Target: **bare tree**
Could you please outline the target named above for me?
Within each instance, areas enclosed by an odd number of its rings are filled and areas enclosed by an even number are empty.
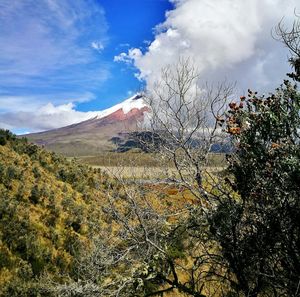
[[[211,207],[220,195],[229,195],[222,187],[222,183],[213,175],[205,172],[209,161],[209,155],[213,146],[221,146],[224,142],[224,135],[218,124],[225,110],[234,86],[230,84],[222,83],[215,86],[207,84],[201,88],[197,71],[189,59],[180,59],[176,65],[167,67],[162,70],[161,80],[156,84],[152,92],[147,92],[145,98],[152,111],[145,127],[147,137],[138,139],[157,157],[161,159],[161,166],[174,166],[175,170],[169,171],[168,183],[164,186],[182,190],[182,201],[174,204],[169,204],[171,199],[161,199],[160,194],[138,180],[129,180],[119,175],[113,176],[121,187],[116,191],[108,193],[109,201],[108,208],[113,218],[120,226],[117,237],[121,239],[121,249],[126,256],[122,258],[130,259],[130,265],[132,269],[130,286],[138,297],[138,287],[141,296],[159,296],[166,292],[176,290],[186,295],[199,297],[220,295],[229,282],[226,267],[216,243],[209,239],[208,213],[204,210]],[[187,192],[193,198],[187,202],[184,196]],[[219,286],[222,282],[226,283],[225,287]],[[160,189],[163,190],[163,182]]]
[[[219,279],[213,271],[217,271],[222,277],[222,281],[227,282],[229,278],[226,274],[223,261],[218,250],[218,246],[209,240],[206,214],[192,202],[184,201],[184,194],[180,202],[170,204],[171,199],[162,199],[159,193],[154,192],[150,187],[137,183],[130,183],[119,178],[119,184],[123,186],[116,191],[109,193],[109,204],[108,209],[119,226],[116,235],[120,240],[120,244],[117,248],[124,262],[120,262],[121,266],[126,262],[127,271],[125,278],[128,286],[123,287],[122,296],[162,296],[165,292],[176,291],[184,295],[200,297],[211,296],[221,292]],[[207,295],[208,289],[212,291]]]
[[[149,120],[150,129],[153,135],[152,148],[160,156],[175,166],[176,172],[172,179],[191,190],[194,195],[198,197],[201,202],[204,198],[208,198],[203,186],[203,176],[205,169],[208,165],[209,158],[209,154],[213,149],[221,149],[225,139],[224,134],[218,125],[218,121],[222,116],[227,106],[228,100],[234,90],[234,85],[225,82],[215,85],[206,83],[202,88],[200,85],[199,74],[189,59],[182,59],[174,66],[168,66],[162,70],[161,77],[154,87],[152,91],[146,93],[146,100],[152,111]]]
[[[104,240],[95,241],[94,248],[90,255],[84,253],[77,264],[78,281],[67,284],[53,286],[58,296],[160,296],[171,291],[176,291],[186,296],[204,297],[209,296],[225,296],[231,280],[217,243],[211,240],[208,219],[208,210],[220,195],[227,195],[219,179],[206,171],[212,146],[221,145],[225,140],[218,123],[223,113],[233,89],[233,85],[219,84],[215,86],[207,84],[201,88],[199,82],[199,76],[189,59],[182,59],[174,66],[163,69],[161,79],[156,85],[153,92],[146,93],[146,99],[151,109],[146,132],[150,139],[140,139],[161,161],[161,166],[172,166],[173,170],[168,172],[168,182],[162,181],[159,185],[159,191],[153,190],[153,184],[146,183],[142,176],[125,177],[123,168],[111,173],[112,181],[106,192],[108,200],[107,205],[102,206],[112,228],[110,237]],[[162,197],[164,191],[168,192],[176,190],[181,198],[173,202],[171,197]]]
[[[289,61],[291,65],[294,69],[295,73],[289,73],[288,76],[296,80],[296,81],[300,81],[300,16],[295,12],[296,19],[293,23],[291,27],[291,28],[286,27],[284,24],[283,20],[281,20],[275,29],[275,38],[283,43],[289,50],[291,54]]]
[[[121,175],[113,176],[120,186],[117,191],[109,192],[109,211],[114,220],[120,225],[116,236],[121,239],[120,254],[125,254],[123,258],[132,261],[126,264],[132,268],[131,279],[126,289],[131,286],[131,290],[138,296],[138,288],[141,296],[157,296],[169,291],[176,290],[190,296],[202,297],[217,294],[222,295],[224,288],[229,286],[230,278],[227,274],[226,265],[220,255],[217,244],[209,239],[209,229],[206,208],[211,207],[220,195],[231,195],[225,192],[219,180],[209,173],[205,173],[209,156],[213,146],[221,146],[224,142],[224,135],[218,125],[233,89],[233,85],[224,83],[215,86],[206,84],[202,89],[199,85],[199,76],[189,59],[182,59],[173,67],[169,66],[162,70],[161,80],[156,84],[153,92],[146,93],[146,100],[151,109],[151,114],[148,120],[146,133],[150,130],[151,142],[148,137],[140,139],[149,150],[156,153],[155,157],[160,157],[162,161],[162,166],[172,164],[175,168],[174,173],[169,176],[168,183],[173,188],[184,189],[181,202],[171,206],[167,204],[171,200],[164,200],[150,188],[135,179],[129,181]],[[184,190],[191,194],[193,201],[185,201]],[[219,284],[226,283],[223,287]],[[213,283],[217,285],[207,285]]]

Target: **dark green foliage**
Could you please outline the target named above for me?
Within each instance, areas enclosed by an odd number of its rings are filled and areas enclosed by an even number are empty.
[[[15,140],[16,138],[16,136],[8,130],[6,130],[0,129],[0,145],[4,145],[8,142],[6,141]]]
[[[296,87],[287,81],[283,85],[267,98],[258,96],[249,90],[248,99],[241,97],[241,103],[231,103],[227,119],[227,130],[231,135],[237,151],[228,158],[230,164],[229,171],[234,178],[229,183],[239,194],[239,198],[224,198],[212,217],[211,224],[212,233],[222,246],[222,252],[237,280],[236,287],[237,292],[242,292],[248,296],[257,296],[262,293],[273,292],[287,296],[296,296],[300,278],[300,196],[300,140],[299,136],[300,122],[300,95]]]
[[[5,145],[7,142],[6,138],[2,135],[0,135],[0,145]]]
[[[37,185],[36,185],[32,188],[31,193],[31,194],[29,198],[29,199],[33,204],[37,204],[38,203],[40,199],[40,195],[39,190]]]
[[[289,59],[289,61],[292,66],[295,70],[295,72],[289,73],[287,74],[288,76],[296,81],[300,82],[300,53],[296,53],[298,54],[296,56]]]

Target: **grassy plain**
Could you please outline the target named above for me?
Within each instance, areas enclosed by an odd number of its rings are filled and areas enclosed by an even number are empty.
[[[152,153],[147,153],[134,151],[130,151],[125,153],[109,152],[104,153],[93,156],[78,157],[77,160],[81,163],[89,165],[95,168],[100,168],[110,174],[115,175],[120,175],[126,178],[129,177],[141,177],[149,179],[167,178],[174,175],[176,173],[176,169],[170,161],[164,160],[159,156]],[[225,154],[211,153],[208,158],[207,171],[219,171],[226,166],[226,161]]]
[[[126,152],[122,153],[114,152],[105,152],[91,156],[81,156],[76,158],[78,162],[89,165],[93,167],[122,167],[155,168],[169,168],[173,167],[172,163],[168,160],[164,160],[159,156],[153,153],[147,153],[141,152],[137,150],[133,150]],[[208,157],[207,167],[217,168],[216,167],[222,168],[226,166],[226,161],[225,154],[215,153],[211,153]]]

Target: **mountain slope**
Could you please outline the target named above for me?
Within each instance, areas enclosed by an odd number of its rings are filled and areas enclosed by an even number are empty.
[[[127,132],[136,130],[139,123],[143,120],[145,112],[149,111],[149,107],[145,103],[141,95],[136,95],[121,103],[101,112],[99,112],[97,116],[86,121],[60,128],[43,132],[30,134],[26,135],[26,138],[31,142],[42,145],[51,150],[69,156],[92,155],[104,151],[114,149],[114,143],[110,140],[114,137]]]
[[[78,249],[88,250],[94,232],[104,232],[106,227],[101,209],[104,201],[107,177],[85,166],[76,164],[40,148],[35,145],[26,143],[25,139],[15,139],[15,136],[7,131],[0,130],[0,296],[41,296],[36,293],[35,287],[37,278],[45,274],[56,278],[62,275],[72,277],[73,266]]]

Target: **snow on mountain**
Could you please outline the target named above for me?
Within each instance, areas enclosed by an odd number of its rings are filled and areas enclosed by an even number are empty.
[[[122,110],[125,115],[134,109],[136,109],[140,110],[146,107],[147,108],[148,107],[144,100],[142,95],[138,94],[129,98],[122,102],[102,111],[94,112],[92,113],[96,114],[95,120],[96,119],[100,119],[105,117],[119,110]]]
[[[145,118],[145,113],[149,112],[150,108],[145,102],[142,95],[138,94],[120,103],[102,111],[95,111],[87,113],[90,117],[82,121],[58,128],[37,133],[27,134],[26,136],[29,141],[46,147],[46,148],[68,156],[83,155],[83,156],[90,155],[99,154],[100,151],[107,151],[116,149],[115,145],[112,141],[113,136],[126,140],[126,136],[128,132],[133,131],[137,128],[137,124],[141,123]]]

